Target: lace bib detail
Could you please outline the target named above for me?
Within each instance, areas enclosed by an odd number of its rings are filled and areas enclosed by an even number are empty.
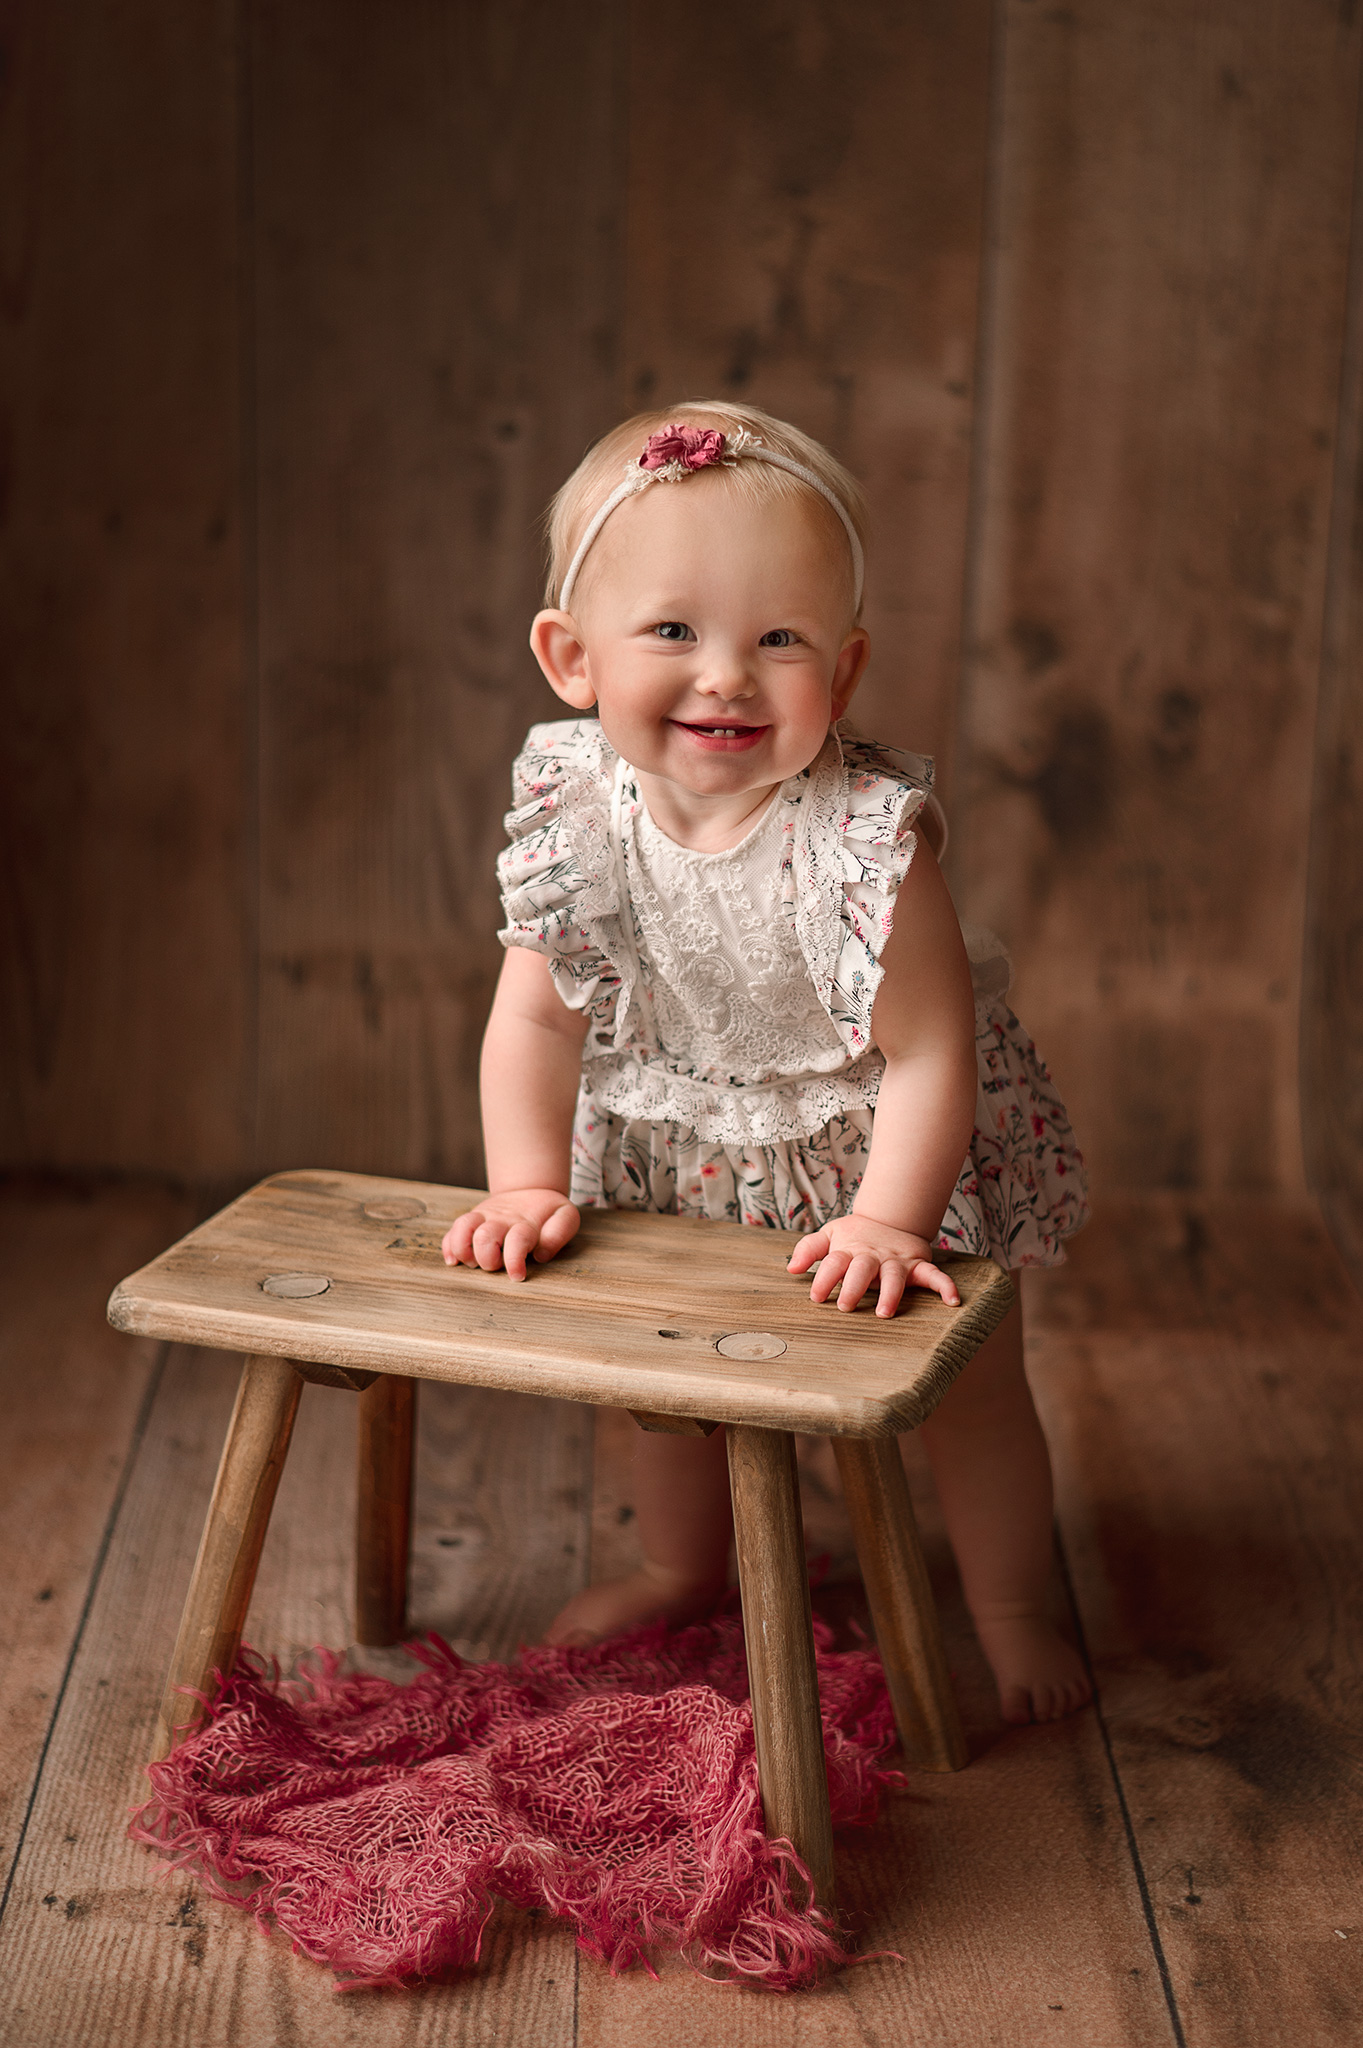
[[[583,1085],[592,1102],[624,1118],[685,1124],[709,1143],[742,1145],[806,1139],[840,1110],[873,1103],[884,1061],[876,1051],[850,1064],[845,1040],[816,994],[796,918],[793,863],[807,780],[798,776],[783,786],[739,845],[715,854],[686,849],[667,837],[650,817],[626,764],[617,765],[611,831],[623,893],[627,895],[644,1047],[587,1060]]]
[[[723,1085],[762,1083],[846,1064],[842,1040],[816,997],[795,925],[788,888],[795,806],[778,791],[759,822],[739,846],[718,854],[698,853],[678,846],[661,832],[644,808],[636,812],[626,862],[644,977],[660,1052],[670,1065],[684,1064],[696,1079]]]

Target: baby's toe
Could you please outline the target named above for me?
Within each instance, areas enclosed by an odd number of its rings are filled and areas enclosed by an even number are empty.
[[[565,1622],[560,1616],[545,1632],[543,1640],[546,1645],[552,1647],[587,1647],[596,1639],[590,1631],[580,1626]]]
[[[1093,1694],[1092,1684],[1087,1675],[1081,1675],[1068,1686],[1064,1712],[1077,1712],[1091,1701]]]
[[[1077,1711],[1088,1702],[1091,1690],[1085,1676],[1068,1677],[1064,1682],[1053,1681],[1037,1688],[1034,1694],[1034,1711],[1037,1722],[1057,1720]]]
[[[1000,1696],[1002,1716],[1005,1722],[1016,1725],[1027,1725],[1033,1720],[1033,1705],[1031,1693],[1025,1685],[1015,1683],[1003,1685]]]

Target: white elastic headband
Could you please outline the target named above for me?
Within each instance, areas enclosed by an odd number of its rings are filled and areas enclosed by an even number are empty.
[[[854,570],[854,613],[861,609],[864,579],[863,549],[849,513],[833,490],[812,470],[791,457],[769,448],[744,429],[730,435],[673,423],[650,436],[639,459],[627,465],[625,478],[603,502],[586,528],[561,583],[557,605],[566,611],[581,566],[607,519],[621,503],[657,482],[675,482],[708,467],[736,465],[739,460],[759,460],[784,469],[818,493],[835,511],[847,534]]]

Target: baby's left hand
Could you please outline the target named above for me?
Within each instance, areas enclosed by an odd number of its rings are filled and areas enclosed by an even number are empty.
[[[933,1263],[929,1241],[856,1213],[839,1218],[801,1239],[787,1265],[792,1274],[805,1273],[817,1260],[822,1262],[811,1286],[811,1300],[824,1303],[837,1290],[837,1307],[851,1311],[878,1280],[877,1316],[893,1317],[908,1287],[917,1286],[937,1292],[949,1306],[959,1305],[960,1296],[952,1280]]]

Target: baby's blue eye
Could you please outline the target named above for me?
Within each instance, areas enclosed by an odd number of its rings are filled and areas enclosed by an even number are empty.
[[[759,645],[766,647],[786,647],[794,644],[796,636],[790,629],[774,629],[762,636]]]
[[[659,637],[667,641],[678,642],[686,639],[690,629],[685,623],[676,621],[661,622],[655,629]]]

